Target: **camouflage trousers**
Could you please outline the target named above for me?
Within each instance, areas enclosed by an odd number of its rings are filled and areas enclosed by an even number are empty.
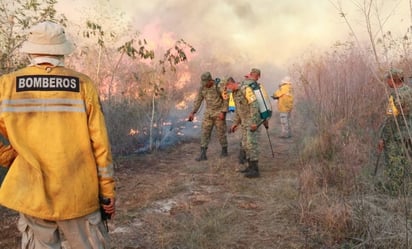
[[[291,126],[290,122],[291,112],[281,112],[280,115],[281,134],[282,137],[290,137],[291,135]]]
[[[201,135],[201,147],[203,147],[207,148],[210,141],[212,132],[214,127],[216,127],[217,134],[219,142],[222,147],[227,147],[228,145],[227,138],[226,134],[227,128],[226,120],[222,120],[216,115],[211,115],[206,113],[203,118],[202,122]]]
[[[247,149],[247,134],[249,127],[250,126],[245,125],[241,125],[241,134],[242,132],[241,137],[242,135],[241,140],[241,147],[246,153]]]
[[[259,157],[259,143],[258,143],[260,136],[260,129],[259,129],[255,131],[254,132],[250,131],[250,127],[248,125],[246,126],[242,126],[242,140],[241,144],[246,153],[246,158],[251,161],[258,161]]]
[[[403,187],[406,187],[407,191],[411,191],[412,184],[411,180],[411,161],[412,149],[410,143],[404,143],[404,145],[402,141],[385,141],[385,148],[384,153],[385,167],[384,174],[386,178],[384,185],[384,189],[391,194],[397,195],[402,191]],[[409,186],[403,185],[405,184]]]

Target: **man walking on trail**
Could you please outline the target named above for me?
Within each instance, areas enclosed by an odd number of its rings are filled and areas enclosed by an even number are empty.
[[[22,52],[29,54],[31,64],[22,69],[0,77],[0,98],[1,102],[0,125],[0,134],[9,140],[10,145],[0,144],[0,163],[5,164],[9,169],[0,189],[0,204],[20,213],[18,228],[22,235],[22,249],[61,248],[61,232],[72,249],[82,249],[111,248],[107,231],[102,221],[101,207],[109,216],[115,213],[115,187],[111,151],[103,114],[96,87],[88,76],[64,67],[64,56],[73,52],[74,46],[66,37],[63,27],[53,22],[43,22],[31,27],[27,40],[22,47]],[[105,198],[109,204],[100,206],[99,198]]]
[[[293,90],[291,81],[289,76],[284,77],[279,85],[279,89],[274,92],[272,98],[278,101],[277,105],[280,115],[281,133],[280,138],[291,138],[291,123],[290,125],[291,112],[293,108]]]
[[[206,154],[212,133],[213,127],[216,127],[219,141],[221,148],[221,157],[228,157],[228,145],[226,133],[227,128],[226,121],[226,114],[228,110],[228,99],[223,97],[223,89],[221,89],[220,84],[214,80],[209,72],[206,72],[201,75],[201,85],[194,103],[193,109],[189,116],[188,120],[193,121],[195,115],[198,111],[204,99],[206,103],[206,109],[204,113],[201,128],[201,141],[200,156],[195,160],[200,161],[207,160],[207,156]]]
[[[259,158],[259,143],[258,145],[259,134],[258,129],[262,123],[267,130],[268,126],[268,120],[263,120],[260,114],[258,101],[250,85],[257,82],[261,74],[259,69],[252,68],[250,73],[244,77],[247,78],[240,84],[228,79],[226,87],[232,90],[234,95],[236,108],[236,116],[240,119],[240,123],[242,128],[242,138],[245,137],[245,140],[242,139],[242,143],[246,143],[244,147],[248,164],[247,168],[241,171],[247,178],[255,178],[260,176],[258,164]],[[237,128],[239,124],[239,121],[235,121],[231,127],[231,131],[234,132]],[[243,134],[247,134],[244,137]]]
[[[381,128],[380,139],[378,145],[378,153],[384,152],[386,168],[385,169],[385,173],[388,178],[388,182],[384,186],[387,190],[394,194],[398,194],[401,190],[406,175],[408,177],[411,163],[412,149],[411,137],[412,125],[412,89],[404,83],[403,70],[392,68],[385,76],[388,86],[392,89],[390,94],[384,122]]]

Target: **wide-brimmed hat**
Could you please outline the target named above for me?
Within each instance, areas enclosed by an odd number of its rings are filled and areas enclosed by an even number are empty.
[[[74,46],[72,42],[67,39],[64,29],[62,26],[54,22],[46,21],[33,26],[30,30],[27,41],[24,42],[21,49],[22,52],[30,54],[38,54],[61,55],[66,55],[72,53],[74,50]]]
[[[285,76],[281,81],[281,83],[291,83],[291,78],[289,76]]]

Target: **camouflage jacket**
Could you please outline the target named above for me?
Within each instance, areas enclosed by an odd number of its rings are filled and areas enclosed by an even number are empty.
[[[258,102],[249,84],[253,82],[252,80],[247,80],[242,81],[239,92],[240,91],[242,95],[244,104],[242,105],[245,105],[244,111],[236,111],[236,113],[239,113],[244,112],[244,117],[240,116],[241,120],[245,122],[247,122],[248,125],[253,124],[259,124],[264,120],[262,120],[260,115]],[[238,106],[235,99],[236,107],[237,108],[239,107]]]
[[[412,129],[412,88],[411,88],[405,84],[400,87],[393,90],[390,95],[385,119],[382,125],[380,133],[380,137],[386,141],[386,140],[390,139],[399,140],[403,138],[409,137],[408,130]],[[397,129],[399,124],[399,130]]]
[[[250,126],[249,111],[249,107],[247,101],[247,100],[244,95],[240,89],[239,89],[232,92],[233,99],[235,104],[235,118],[233,122],[233,124],[237,125],[241,124],[244,126]]]
[[[214,116],[214,115],[218,116],[220,112],[227,112],[228,108],[228,99],[224,99],[222,95],[224,93],[223,92],[219,84],[217,84],[209,88],[202,86],[199,88],[197,96],[195,100],[193,109],[193,113],[199,112],[198,111],[203,101],[204,99],[206,103],[206,107],[205,114]]]

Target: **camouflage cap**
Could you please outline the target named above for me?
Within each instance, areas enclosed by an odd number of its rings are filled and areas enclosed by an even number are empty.
[[[244,76],[246,79],[250,78],[250,75],[253,73],[255,73],[260,76],[261,75],[261,71],[260,70],[256,68],[252,68],[249,73]]]
[[[385,78],[397,78],[402,79],[403,77],[403,70],[401,69],[395,68],[391,68],[387,73],[386,71]]]
[[[206,72],[201,75],[201,80],[202,82],[206,82],[212,80],[213,80],[213,79],[210,72]]]
[[[250,73],[255,73],[259,75],[261,74],[261,71],[260,70],[256,68],[252,68]]]

